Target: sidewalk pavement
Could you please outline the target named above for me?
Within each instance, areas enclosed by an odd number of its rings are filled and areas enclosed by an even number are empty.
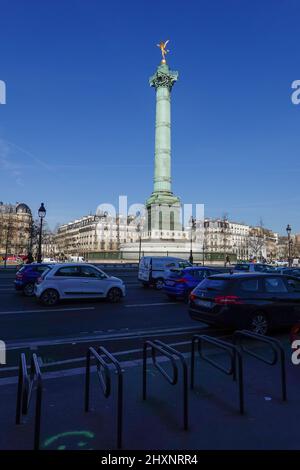
[[[164,379],[160,372],[149,363],[147,376],[148,382],[148,396],[146,401],[142,401],[142,361],[124,363],[124,404],[123,449],[209,449],[300,449],[299,431],[300,415],[300,365],[296,366],[291,363],[291,353],[288,342],[286,343],[287,391],[289,399],[285,403],[281,401],[280,374],[279,366],[268,366],[248,356],[244,356],[245,415],[239,415],[237,385],[230,377],[225,375],[202,360],[196,359],[195,391],[189,390],[189,431],[183,431],[182,394],[182,383],[172,386]],[[41,431],[41,449],[92,449],[99,450],[116,448],[116,404],[115,383],[112,384],[112,396],[105,400],[96,373],[91,375],[91,411],[84,413],[84,368],[66,372],[48,373],[43,380],[43,397]],[[0,449],[33,449],[33,433],[35,394],[32,398],[31,411],[26,423],[18,426],[14,424],[17,383],[6,383],[1,380],[0,385],[0,414],[1,418]],[[223,362],[225,358],[223,354],[211,348],[208,352],[214,360]],[[161,360],[160,365],[169,370],[169,362]]]

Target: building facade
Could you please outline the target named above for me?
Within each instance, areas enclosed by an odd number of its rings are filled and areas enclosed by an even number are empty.
[[[31,210],[25,203],[7,204],[0,202],[0,254],[2,257],[6,255],[26,255],[32,251],[32,223],[33,223]]]
[[[94,253],[119,251],[121,243],[134,243],[139,239],[140,233],[138,230],[138,220],[131,216],[119,216],[115,217],[104,214],[102,215],[89,215],[60,226],[55,237],[55,243],[58,256],[67,258],[71,256],[82,256],[87,259]]]
[[[246,224],[230,221],[226,219],[216,219],[205,219],[204,224],[203,243],[205,252],[217,253],[216,252],[224,254],[224,258],[231,253],[235,254],[237,259],[249,259],[249,248],[248,244],[250,227]]]

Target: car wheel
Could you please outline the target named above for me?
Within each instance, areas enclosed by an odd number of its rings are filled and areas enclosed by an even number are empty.
[[[257,312],[251,317],[249,326],[249,330],[253,332],[253,333],[257,333],[262,335],[266,335],[269,329],[269,322],[265,314],[261,312]]]
[[[43,302],[41,303],[47,306],[52,306],[56,305],[59,301],[59,296],[58,292],[54,289],[46,289],[42,294],[40,297],[40,301]]]
[[[109,302],[114,303],[120,302],[120,301],[122,297],[122,291],[118,288],[111,288],[108,293],[107,296],[107,300],[108,298]]]
[[[29,297],[32,296],[33,296],[34,292],[34,283],[32,282],[26,284],[23,290],[24,295]]]
[[[163,288],[164,284],[164,280],[161,278],[159,278],[155,280],[155,287],[157,290],[161,290]]]

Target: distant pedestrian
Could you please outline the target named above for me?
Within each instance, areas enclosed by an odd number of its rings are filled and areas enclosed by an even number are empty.
[[[226,267],[228,263],[230,265],[231,264],[229,255],[227,255],[225,261],[225,267]]]
[[[34,259],[31,252],[29,252],[27,257],[26,264],[30,264],[33,263]]]

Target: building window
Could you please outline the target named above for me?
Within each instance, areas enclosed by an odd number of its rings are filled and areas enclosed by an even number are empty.
[[[174,211],[171,211],[170,214],[170,230],[173,231],[174,231]]]

